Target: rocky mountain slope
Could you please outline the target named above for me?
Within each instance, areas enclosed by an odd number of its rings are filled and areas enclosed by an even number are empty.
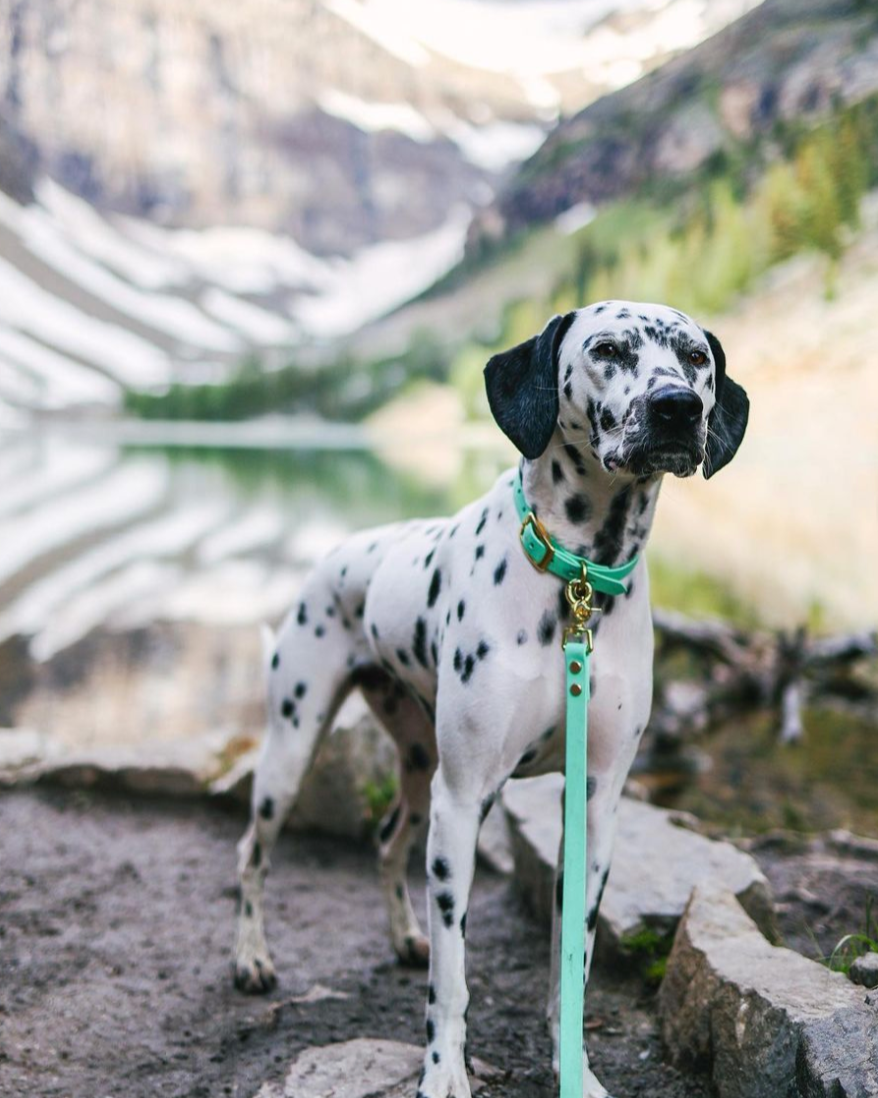
[[[73,5],[52,0],[0,0],[0,118],[26,142],[38,170],[97,207],[188,228],[235,223],[287,233],[314,255],[348,255],[371,243],[412,238],[440,227],[454,208],[486,201],[502,169],[532,152],[559,110],[570,112],[728,22],[757,0],[630,0],[622,4],[591,0],[543,0],[503,5],[484,0],[319,0],[194,0],[182,5],[171,0],[84,0]]]
[[[869,0],[768,0],[763,4],[709,40],[629,86],[603,98],[561,124],[503,188],[495,202],[478,216],[470,234],[470,250],[553,218],[582,203],[597,204],[649,188],[656,190],[683,186],[738,160],[765,163],[789,133],[820,120],[838,106],[857,102],[878,91],[878,8]]]

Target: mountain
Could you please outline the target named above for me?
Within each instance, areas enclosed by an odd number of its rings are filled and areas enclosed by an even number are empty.
[[[539,145],[556,117],[629,80],[752,7],[756,0],[524,0],[510,4],[486,0],[193,0],[78,1],[0,0],[0,407],[17,411],[116,410],[127,389],[159,391],[174,383],[223,382],[249,356],[269,367],[289,359],[291,348],[344,336],[422,291],[459,261],[472,213],[490,200],[510,169]]]
[[[642,191],[684,187],[739,160],[768,164],[790,134],[812,125],[839,107],[866,99],[878,90],[878,9],[872,0],[766,0],[763,4],[708,40],[627,87],[597,101],[555,128],[541,147],[500,190],[494,202],[478,214],[471,229],[468,243],[470,254],[578,207],[595,205]]]
[[[572,111],[716,29],[752,6],[755,0],[630,0],[529,0],[525,3],[466,0],[192,0],[87,0],[65,5],[53,0],[0,0],[0,117],[31,145],[38,170],[100,210],[141,217],[172,227],[246,226],[289,234],[313,256],[350,255],[369,244],[413,238],[439,229],[457,207],[471,208],[487,200],[507,165],[533,152],[559,111]]]

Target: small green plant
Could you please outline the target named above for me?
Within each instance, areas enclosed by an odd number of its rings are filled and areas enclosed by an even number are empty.
[[[623,936],[620,942],[621,951],[650,987],[657,987],[665,976],[667,961],[673,945],[674,935],[673,931],[664,931],[651,927],[643,927]]]
[[[363,788],[363,795],[366,801],[367,819],[370,832],[374,832],[378,827],[398,794],[399,784],[396,773],[391,772],[378,782],[370,781],[366,782]]]
[[[847,974],[856,959],[869,952],[878,952],[878,918],[874,915],[875,897],[871,894],[866,900],[865,923],[863,932],[846,934],[837,944],[825,962],[831,970]]]

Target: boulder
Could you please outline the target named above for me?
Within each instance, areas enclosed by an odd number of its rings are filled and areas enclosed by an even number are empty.
[[[620,801],[619,822],[611,870],[598,921],[601,956],[618,951],[628,937],[647,927],[662,932],[674,931],[695,885],[719,881],[733,892],[767,934],[774,935],[774,915],[769,884],[753,858],[726,842],[707,839],[686,826],[690,821],[663,809],[624,796]],[[510,824],[516,879],[527,904],[537,917],[547,923],[551,921],[554,873],[561,835],[561,796],[563,776],[556,774],[508,782],[502,798]]]
[[[708,1070],[719,1098],[871,1098],[878,1095],[878,1012],[845,977],[786,948],[771,945],[742,908],[732,892],[713,886],[696,887],[679,927],[659,997],[663,1037],[673,1061],[680,1066],[697,1066]]]
[[[287,824],[292,830],[311,831],[361,840],[368,834],[375,793],[385,787],[389,776],[396,773],[397,757],[394,743],[373,718],[359,695],[352,695],[341,709],[331,733],[326,737],[304,782],[297,803]],[[249,804],[252,786],[252,774],[258,755],[258,748],[241,757],[232,769],[211,784],[210,793]]]
[[[867,988],[878,988],[878,952],[868,952],[855,960],[851,966],[849,976],[854,983]]]
[[[410,1098],[416,1089],[423,1061],[423,1050],[416,1046],[391,1040],[371,1039],[356,1039],[350,1041],[305,1049],[293,1063],[283,1084],[265,1083],[254,1098]],[[477,1093],[496,1072],[481,1062],[475,1060],[476,1077],[470,1081],[473,1093]]]

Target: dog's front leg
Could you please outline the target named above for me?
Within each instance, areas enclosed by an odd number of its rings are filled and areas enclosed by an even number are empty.
[[[594,949],[595,932],[599,909],[608,875],[616,829],[617,807],[621,791],[621,783],[618,779],[614,782],[610,776],[590,776],[588,784],[587,828],[588,862],[586,876],[587,914],[585,964],[583,978],[586,991]],[[553,1067],[556,1077],[559,1069],[560,1005],[560,934],[564,884],[563,838],[562,834],[556,873],[552,927],[552,949],[549,999],[547,1012],[553,1047]],[[583,1043],[583,1098],[607,1098],[607,1092],[594,1075],[589,1065],[587,1049]]]
[[[481,802],[478,790],[468,784],[468,793],[452,786],[440,767],[432,782],[432,801],[428,847],[428,911],[430,934],[430,976],[426,1017],[427,1048],[418,1098],[471,1098],[465,1064],[466,1018],[468,995],[465,976],[465,940],[467,909],[474,868]]]

